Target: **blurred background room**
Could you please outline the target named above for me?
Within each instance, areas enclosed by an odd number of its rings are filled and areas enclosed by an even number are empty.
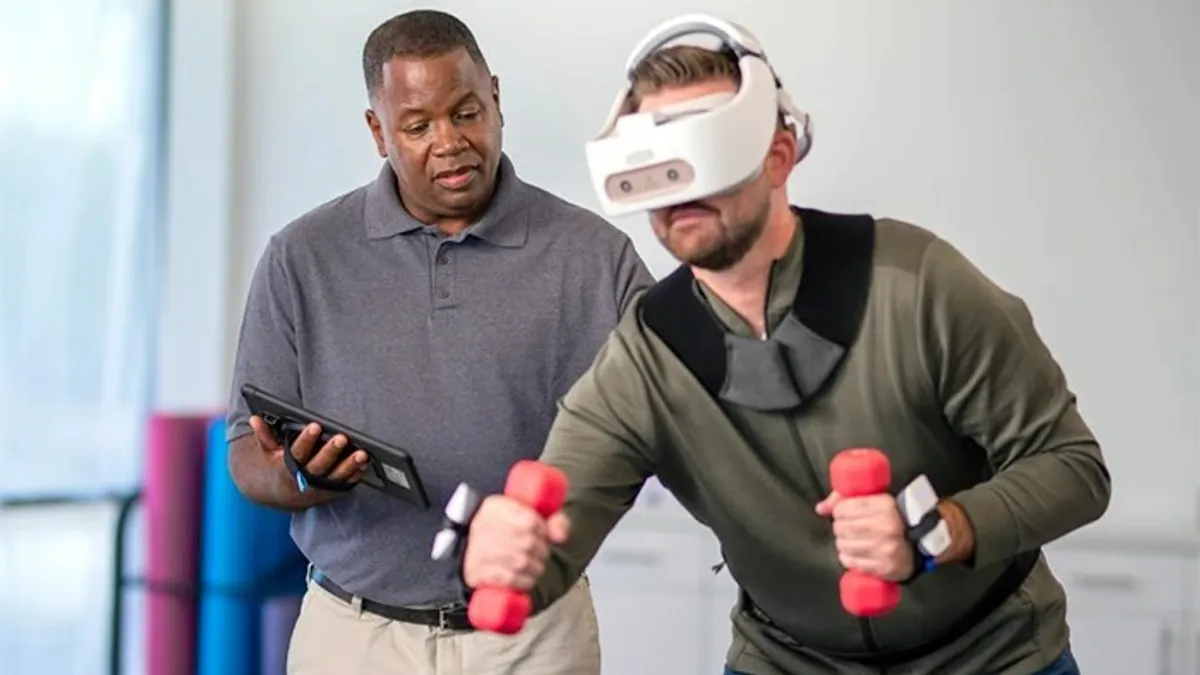
[[[756,33],[793,97],[815,120],[815,149],[792,176],[792,200],[811,206],[901,218],[938,232],[1029,305],[1102,445],[1114,480],[1111,506],[1102,520],[1048,547],[1048,560],[1067,590],[1074,650],[1085,675],[1195,675],[1200,673],[1200,120],[1200,4],[1193,0],[840,0],[610,0],[606,2],[330,0],[0,0],[0,414],[7,438],[0,446],[0,675],[278,675],[306,564],[286,537],[286,517],[242,502],[225,471],[223,424],[235,343],[250,276],[269,236],[308,209],[374,178],[380,162],[365,124],[361,50],[369,30],[390,16],[423,5],[453,12],[471,26],[501,83],[505,148],[526,180],[595,210],[582,148],[609,111],[629,51],[650,27],[673,14],[704,10],[736,20]],[[733,582],[710,569],[720,558],[713,538],[654,482],[600,550],[591,567],[607,675],[718,674],[728,645]],[[618,220],[657,277],[673,269],[673,262],[641,216]],[[187,655],[183,671],[153,672],[152,642]]]

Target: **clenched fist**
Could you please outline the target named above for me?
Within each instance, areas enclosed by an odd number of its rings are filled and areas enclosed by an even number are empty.
[[[895,497],[885,494],[849,498],[834,492],[816,506],[817,514],[832,517],[835,542],[840,562],[845,568],[857,570],[893,582],[903,582],[913,575],[915,563],[913,548],[907,537]]]
[[[468,587],[504,587],[523,592],[533,588],[543,573],[551,544],[560,544],[566,541],[569,533],[569,524],[565,515],[558,513],[545,520],[533,509],[511,498],[501,495],[491,495],[483,501],[470,524],[463,562],[463,580]]]

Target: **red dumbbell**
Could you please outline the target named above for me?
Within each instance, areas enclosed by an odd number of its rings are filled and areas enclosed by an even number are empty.
[[[844,497],[860,497],[888,492],[891,480],[890,463],[886,455],[879,450],[868,448],[856,448],[842,451],[833,458],[830,467],[831,488]],[[892,611],[900,600],[900,585],[857,570],[846,570],[840,580],[839,587],[842,605],[850,614],[860,617],[870,617]]]
[[[560,510],[565,499],[568,481],[564,473],[556,468],[531,460],[521,460],[512,467],[507,478],[504,494],[532,508],[544,518],[549,517]],[[484,587],[480,586],[472,594],[468,608],[468,619],[477,629],[510,635],[520,631],[532,608],[531,600],[526,594],[504,587]]]

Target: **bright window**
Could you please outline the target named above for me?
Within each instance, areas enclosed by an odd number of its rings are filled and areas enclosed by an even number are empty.
[[[145,421],[152,399],[160,234],[165,41],[165,0],[0,0],[0,416],[6,432],[0,451],[0,505],[11,498],[128,491],[139,483]],[[0,506],[0,671],[7,675],[102,675],[107,672],[114,507],[105,505],[16,507]],[[130,666],[138,662],[137,646],[125,659]]]
[[[139,444],[151,393],[158,228],[162,106],[162,0],[13,0],[0,3],[0,270],[0,414],[9,420],[9,437],[0,450],[6,469],[0,473],[0,493],[103,489],[133,484],[140,465]]]

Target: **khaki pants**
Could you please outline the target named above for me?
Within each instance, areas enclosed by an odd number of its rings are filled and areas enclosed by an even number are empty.
[[[288,675],[600,675],[600,659],[597,621],[588,582],[582,579],[563,597],[541,613],[529,619],[519,634],[507,636],[485,632],[458,631],[398,622],[361,611],[310,582],[290,643],[287,668]]]

